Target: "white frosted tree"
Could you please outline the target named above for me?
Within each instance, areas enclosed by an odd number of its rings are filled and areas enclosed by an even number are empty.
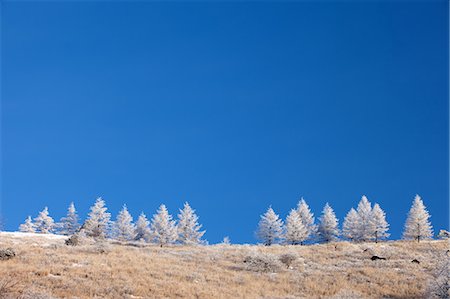
[[[162,247],[165,245],[174,243],[177,240],[178,236],[175,221],[172,220],[172,216],[169,213],[165,205],[163,203],[159,208],[156,214],[154,214],[151,223],[151,231],[153,240]]]
[[[36,232],[34,224],[32,220],[31,216],[28,216],[25,221],[24,223],[19,226],[19,231],[22,232],[30,233],[34,233]]]
[[[283,222],[270,206],[269,208],[261,217],[256,234],[257,238],[262,241],[264,245],[269,246],[275,243],[278,243],[282,236],[283,226]]]
[[[80,227],[79,221],[79,217],[78,216],[73,201],[69,206],[67,211],[67,215],[65,217],[61,218],[59,226],[60,228],[60,233],[64,235],[71,235],[77,232]]]
[[[296,210],[292,209],[286,219],[285,225],[284,240],[287,244],[295,245],[302,244],[302,242],[306,240],[309,235],[308,229],[305,226],[301,220],[299,215]]]
[[[342,233],[345,238],[349,240],[354,241],[358,240],[359,230],[359,223],[360,223],[358,214],[354,208],[351,208],[349,212],[347,214],[344,220],[343,224]]]
[[[226,235],[223,239],[221,244],[226,245],[231,245],[231,239],[227,236]]]
[[[438,234],[437,237],[440,239],[450,239],[450,232],[445,230],[441,229]]]
[[[374,233],[375,229],[374,225],[372,221],[372,209],[371,204],[365,195],[363,195],[359,203],[356,211],[357,211],[359,218],[358,232],[356,240],[363,241],[368,241],[374,239]]]
[[[117,240],[122,241],[129,241],[134,240],[135,236],[135,227],[133,223],[133,219],[126,206],[125,204],[122,209],[118,214],[114,223],[114,236]]]
[[[38,215],[34,220],[34,223],[36,231],[40,233],[49,234],[47,233],[52,233],[55,226],[55,224],[53,218],[49,216],[48,208],[46,206]]]
[[[389,237],[390,234],[386,232],[389,230],[389,225],[386,220],[386,216],[384,211],[380,208],[379,204],[375,204],[373,207],[372,212],[372,216],[371,220],[373,224],[374,230],[374,238],[376,243],[380,240]]]
[[[140,241],[138,240],[143,240],[147,242],[149,241],[151,237],[151,233],[149,225],[150,223],[147,218],[145,214],[142,212],[138,218],[136,222],[135,229],[135,240]]]
[[[420,196],[416,195],[413,202],[412,206],[408,214],[403,234],[403,239],[413,239],[419,242],[423,239],[427,239],[433,237],[433,231],[432,226],[429,220],[430,216]]]
[[[203,241],[201,239],[205,232],[200,230],[202,226],[198,222],[198,217],[195,212],[190,206],[187,202],[186,202],[178,215],[178,222],[177,226],[178,236],[178,241],[182,244],[199,244]]]
[[[302,197],[297,206],[297,211],[301,220],[308,231],[308,234],[305,240],[313,238],[316,235],[317,231],[317,227],[314,223],[315,219],[314,220],[314,215],[311,211],[308,205]]]
[[[87,236],[98,238],[104,238],[108,236],[110,225],[110,219],[111,215],[107,211],[106,205],[104,200],[101,197],[97,198],[95,204],[91,207],[86,221],[83,226],[83,228]]]
[[[319,237],[322,242],[329,242],[337,240],[339,235],[338,220],[333,210],[327,202],[319,219],[318,232]]]

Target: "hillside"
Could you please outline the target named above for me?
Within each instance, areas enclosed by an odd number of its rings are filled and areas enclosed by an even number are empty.
[[[401,241],[386,242],[379,244],[369,243],[353,244],[346,242],[320,245],[296,246],[219,245],[188,247],[174,246],[162,248],[150,245],[136,244],[104,243],[80,246],[66,246],[64,242],[66,238],[61,236],[2,232],[0,236],[0,249],[11,247],[16,253],[16,258],[0,261],[0,298],[222,298],[426,298],[430,293],[430,282],[436,281],[433,275],[439,265],[446,259],[447,241],[429,241],[420,243]],[[287,253],[291,254],[283,258],[296,258],[289,267],[279,261],[280,256]],[[372,261],[374,255],[387,259]],[[415,258],[419,263],[412,262]]]

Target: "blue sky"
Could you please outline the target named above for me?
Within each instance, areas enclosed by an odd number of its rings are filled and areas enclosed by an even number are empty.
[[[449,147],[448,62],[448,5],[447,1],[399,2],[247,2],[31,2],[3,1],[2,6],[2,197],[1,202],[7,230],[15,230],[28,214],[34,216],[46,205],[55,219],[63,216],[70,201],[74,201],[81,215],[85,215],[97,196],[103,196],[114,216],[125,202],[135,217],[143,210],[150,217],[161,203],[165,203],[174,215],[186,200],[197,210],[210,242],[217,242],[227,235],[235,242],[255,242],[254,233],[260,216],[270,204],[284,218],[303,195],[315,214],[319,215],[326,201],[330,203],[341,221],[347,212],[365,194],[386,211],[393,238],[398,238],[413,197],[418,192],[429,209],[435,229],[448,228]]]

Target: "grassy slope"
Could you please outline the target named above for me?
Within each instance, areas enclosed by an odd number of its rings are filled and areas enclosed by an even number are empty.
[[[0,248],[13,247],[19,255],[14,259],[0,262],[0,298],[71,298],[171,298],[181,297],[198,298],[380,298],[425,298],[427,284],[436,262],[436,256],[441,255],[448,249],[448,241],[435,241],[418,243],[398,241],[379,244],[370,243],[360,244],[341,243],[305,246],[276,246],[270,247],[238,245],[229,246],[225,245],[193,247],[176,247],[161,248],[154,246],[138,247],[122,245],[97,245],[70,247],[64,245],[64,238],[49,238],[34,236],[22,236],[0,233]],[[259,252],[277,255],[288,252],[296,252],[300,258],[289,268],[282,269],[276,273],[265,273],[249,271],[243,261],[244,257]],[[373,254],[386,257],[387,261],[370,261]],[[411,263],[411,259],[418,259],[420,264]]]

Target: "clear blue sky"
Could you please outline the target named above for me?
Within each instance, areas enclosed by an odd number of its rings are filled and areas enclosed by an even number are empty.
[[[261,215],[270,204],[283,218],[303,195],[317,216],[328,200],[341,220],[364,194],[385,209],[393,237],[398,238],[413,197],[418,192],[429,209],[436,230],[448,227],[449,148],[448,63],[448,1],[320,2],[185,2],[26,2],[2,1],[2,210],[7,230],[15,230],[28,214],[34,216],[46,205],[55,219],[63,216],[70,201],[74,201],[83,217],[97,196],[103,196],[113,215],[126,203],[135,217],[142,211],[150,217],[161,203],[165,203],[174,215],[186,200],[197,210],[210,242],[217,242],[227,235],[235,242],[255,242],[253,234]]]

